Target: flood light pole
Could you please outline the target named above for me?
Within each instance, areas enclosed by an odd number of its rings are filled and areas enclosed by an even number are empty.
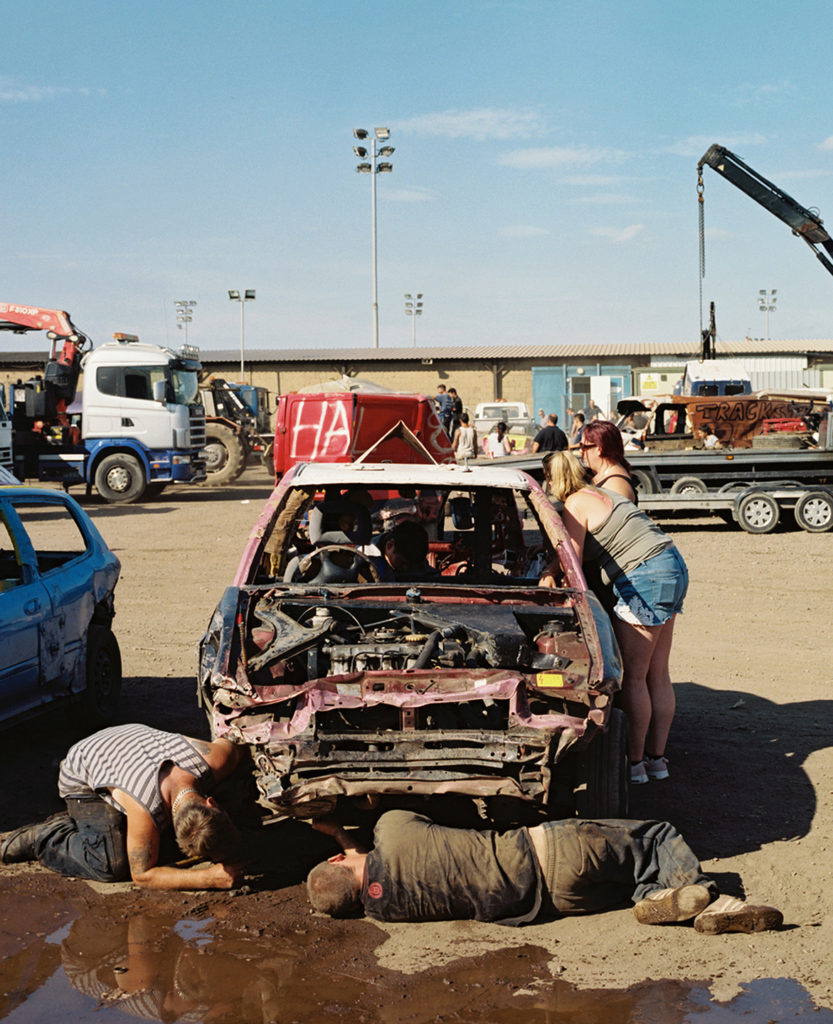
[[[766,288],[759,291],[759,310],[765,313],[766,336],[766,340],[769,340],[769,313],[776,311],[777,294],[777,289],[766,290]]]
[[[405,301],[405,315],[412,317],[412,343],[415,348],[416,345],[416,317],[421,316],[423,311],[422,293],[417,293],[411,294],[409,293],[404,295]]]
[[[377,141],[386,141],[390,135],[388,127],[376,127],[372,137],[367,130],[360,128],[353,131],[354,136],[360,143],[370,138],[370,151],[363,145],[353,146],[354,154],[363,161],[356,166],[357,173],[371,174],[372,234],[372,275],[373,297],[373,348],[379,348],[377,253],[376,179],[377,173],[392,173],[392,165],[387,159],[377,163]],[[388,158],[395,152],[394,148],[384,144],[378,151],[378,156]],[[369,154],[371,162],[365,162]]]
[[[244,310],[246,302],[255,300],[257,292],[253,289],[245,289],[242,296],[239,290],[228,290],[229,300],[240,302],[240,369],[241,381],[245,380],[244,358],[245,346],[245,329]]]
[[[185,344],[188,345],[188,325],[193,319],[193,308],[197,305],[196,301],[190,300],[176,300],[174,303],[176,310],[176,317],[178,329],[185,329]]]

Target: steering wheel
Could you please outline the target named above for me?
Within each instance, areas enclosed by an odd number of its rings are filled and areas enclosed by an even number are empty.
[[[368,582],[368,575],[371,582],[380,582],[381,577],[378,569],[371,558],[349,545],[339,544],[331,544],[316,549],[302,557],[292,575],[290,582],[319,583],[333,583]]]

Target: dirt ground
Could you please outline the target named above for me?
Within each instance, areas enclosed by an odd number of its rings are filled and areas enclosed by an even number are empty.
[[[78,881],[59,878],[30,865],[0,868],[0,901],[7,924],[0,931],[0,954],[15,944],[10,908],[51,900],[57,920],[97,906],[129,916],[149,908],[176,917],[209,914],[229,933],[263,936],[291,933],[318,961],[324,956],[346,979],[340,997],[396,980],[405,998],[419,972],[440,973],[472,956],[493,978],[510,969],[519,986],[533,967],[585,989],[625,989],[650,979],[705,981],[717,1001],[733,997],[739,985],[763,978],[796,979],[820,1006],[833,1007],[829,952],[833,945],[833,891],[829,883],[833,838],[833,700],[825,695],[831,680],[828,618],[833,598],[830,536],[787,530],[766,536],[749,535],[713,519],[666,522],[687,561],[692,581],[685,612],[678,622],[672,661],[679,704],[670,743],[671,779],[632,790],[631,816],[669,819],[679,827],[724,890],[783,908],[786,927],[779,933],[706,937],[687,927],[639,927],[628,908],[519,929],[464,922],[383,927],[363,920],[340,922],[310,916],[300,883],[309,861],[329,851],[300,824],[284,834],[281,866],[260,874],[238,895],[142,893],[122,885],[103,892]],[[83,502],[124,567],[117,591],[115,629],[123,655],[125,683],[122,719],[207,736],[205,719],[195,705],[196,645],[224,588],[231,580],[245,539],[270,488],[265,473],[251,468],[237,485],[223,490],[171,489],[154,502],[130,507],[105,506],[94,498]],[[55,782],[58,761],[79,732],[63,713],[4,732],[0,758],[5,785],[0,793],[0,831],[58,810]]]

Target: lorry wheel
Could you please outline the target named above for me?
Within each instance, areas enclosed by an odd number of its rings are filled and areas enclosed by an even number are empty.
[[[797,524],[804,530],[808,532],[828,532],[833,526],[833,497],[830,493],[820,490],[810,490],[803,495],[796,504],[794,513]]]
[[[706,493],[708,489],[706,484],[699,478],[692,476],[683,476],[676,480],[670,489],[670,494],[693,494]]]
[[[643,470],[638,469],[630,470],[637,494],[642,494],[647,495],[655,493],[655,489],[653,480],[650,474]]]
[[[116,638],[108,627],[92,625],[88,629],[86,663],[86,687],[78,709],[81,722],[85,728],[99,728],[108,724],[113,720],[118,709],[122,680],[122,669],[120,651]]]
[[[109,503],[128,503],[136,501],[144,494],[146,487],[144,470],[138,459],[123,452],[104,457],[95,470],[95,486],[101,496]]]
[[[763,492],[757,491],[748,494],[741,499],[737,507],[737,520],[739,524],[746,532],[758,534],[765,534],[773,531],[778,524],[780,516],[780,509],[774,498]]]
[[[246,466],[247,446],[232,429],[222,424],[209,424],[207,428],[204,453],[207,476],[203,486],[221,486],[234,481],[241,475]]]
[[[627,818],[628,800],[627,717],[621,709],[612,708],[607,730],[594,736],[585,749],[578,753],[574,794],[576,813],[580,818]]]

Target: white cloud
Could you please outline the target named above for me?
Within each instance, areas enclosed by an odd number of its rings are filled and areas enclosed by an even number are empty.
[[[644,231],[645,224],[632,224],[623,229],[619,229],[608,227],[602,227],[591,229],[591,234],[595,236],[608,239],[616,244],[619,244],[631,241]]]
[[[712,144],[716,143],[731,150],[744,146],[754,146],[763,144],[767,141],[765,136],[760,133],[727,133],[723,135],[717,133],[712,135],[690,136],[675,143],[667,149],[670,153],[681,156],[698,158],[704,154]]]
[[[515,238],[525,238],[543,236],[551,234],[547,229],[531,225],[520,225],[508,225],[500,230],[500,235],[504,237]]]
[[[506,152],[497,158],[498,165],[523,169],[533,169],[620,162],[628,157],[625,152],[601,147],[536,147]]]
[[[546,131],[546,123],[541,115],[530,109],[505,109],[477,108],[470,110],[452,110],[422,115],[401,121],[392,122],[392,127],[399,131],[412,132],[425,135],[452,138],[470,138],[478,141],[495,140],[507,140],[515,138],[527,138]]]
[[[11,79],[0,77],[0,103],[25,103],[50,101],[63,96],[71,95],[88,96],[92,95],[92,90],[85,87],[72,88],[66,87],[40,86],[19,84]],[[99,95],[104,93],[99,91]]]
[[[736,88],[732,102],[734,106],[744,106],[764,100],[768,100],[781,96],[789,96],[795,93],[795,87],[789,80],[783,80],[779,82],[754,85],[750,83],[745,83]]]
[[[821,144],[817,147],[822,150],[833,150],[833,134],[824,140]]]

